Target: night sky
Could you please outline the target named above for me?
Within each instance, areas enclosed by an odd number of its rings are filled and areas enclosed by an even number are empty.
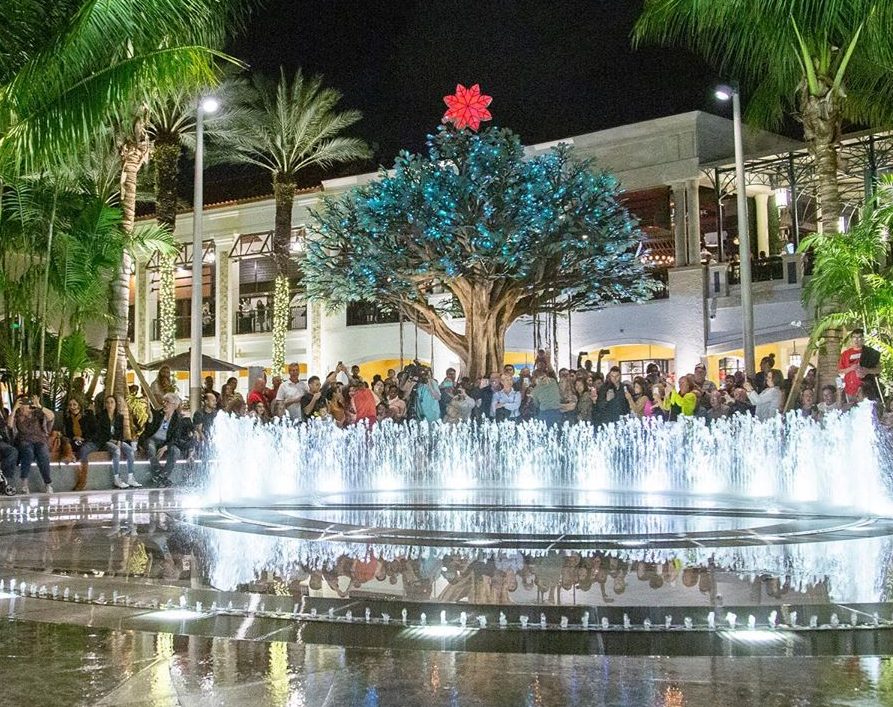
[[[480,83],[483,91],[494,97],[490,107],[495,124],[515,130],[527,145],[695,109],[724,113],[709,91],[717,78],[700,60],[685,52],[658,48],[630,49],[629,33],[641,8],[641,0],[439,0],[267,0],[263,8],[255,12],[245,32],[231,41],[228,51],[249,64],[252,70],[275,74],[280,66],[324,75],[326,83],[344,92],[343,107],[360,109],[365,117],[352,131],[375,147],[375,162],[336,170],[342,173],[364,172],[381,163],[389,167],[400,148],[419,150],[445,110],[441,96],[453,92],[456,83]],[[245,169],[217,168],[208,175],[207,202],[269,192],[269,179]],[[306,175],[310,183],[322,175]]]

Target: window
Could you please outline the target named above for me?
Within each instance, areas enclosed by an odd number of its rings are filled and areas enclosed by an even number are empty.
[[[621,380],[631,381],[637,377],[645,377],[648,365],[654,363],[659,367],[662,377],[666,377],[673,372],[674,367],[672,359],[646,359],[642,360],[620,361]]]
[[[727,376],[733,376],[736,372],[745,370],[745,364],[744,359],[736,357],[725,357],[720,359],[719,364],[719,378],[721,383]]]

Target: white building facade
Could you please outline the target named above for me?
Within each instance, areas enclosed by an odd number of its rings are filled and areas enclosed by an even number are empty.
[[[734,182],[728,178],[733,160],[731,121],[709,114],[693,112],[568,138],[578,157],[595,159],[598,166],[618,175],[631,212],[639,218],[649,238],[650,260],[662,266],[666,290],[660,298],[644,303],[615,305],[602,310],[514,323],[506,338],[506,361],[516,365],[532,363],[536,345],[552,350],[559,366],[575,365],[580,352],[593,359],[605,348],[604,363],[621,365],[625,376],[633,376],[654,360],[669,372],[690,372],[698,361],[705,361],[713,380],[742,367],[740,289],[735,283]],[[203,214],[205,307],[203,353],[247,367],[269,368],[271,361],[271,300],[273,273],[270,245],[275,203],[270,197],[208,206]],[[310,373],[324,375],[340,361],[359,365],[366,376],[417,358],[431,364],[438,377],[449,366],[460,368],[459,358],[439,342],[412,324],[364,305],[330,312],[322,303],[300,301],[301,231],[312,222],[311,210],[321,207],[321,196],[341,193],[376,176],[368,174],[323,182],[321,188],[296,194],[293,213],[295,236],[295,292],[286,342],[286,360],[299,362]],[[747,193],[751,200],[751,236],[767,257],[759,260],[765,277],[755,277],[754,298],[757,357],[775,352],[777,367],[798,362],[810,316],[802,304],[803,257],[773,252],[770,236],[790,236],[791,228],[809,229],[809,205],[805,188],[781,209],[775,196],[782,194],[769,167],[748,171]],[[143,363],[162,356],[158,332],[158,258],[136,265],[132,287],[133,350]],[[179,215],[175,235],[182,243],[177,278],[177,352],[188,349],[192,213]],[[748,130],[746,143],[749,165],[774,165],[803,159],[803,145],[769,133]],[[549,149],[552,144],[528,147],[530,155]],[[462,320],[451,322],[461,332]]]

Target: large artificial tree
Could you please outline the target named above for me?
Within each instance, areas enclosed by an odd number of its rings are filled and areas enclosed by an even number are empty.
[[[497,127],[476,133],[477,122],[452,122],[429,137],[427,154],[400,153],[391,172],[382,172],[375,181],[324,203],[308,245],[304,274],[308,297],[324,300],[331,308],[363,300],[392,311],[398,310],[462,358],[466,375],[477,377],[503,367],[505,331],[520,317],[541,312],[600,307],[610,303],[647,298],[655,283],[638,259],[639,234],[634,221],[619,202],[617,178],[571,156],[571,149],[563,144],[537,156],[527,157],[518,135]],[[465,318],[461,332],[449,323],[452,317]],[[431,295],[440,288],[450,296]]]
[[[893,2],[882,0],[647,0],[634,31],[634,41],[685,46],[697,52],[730,79],[737,79],[749,96],[745,118],[750,122],[770,128],[778,127],[786,116],[794,117],[803,126],[803,135],[814,163],[823,234],[837,234],[841,204],[838,177],[838,147],[843,121],[876,126],[888,124],[893,114]],[[834,328],[826,330],[819,358],[819,377],[825,383],[835,380],[841,333]]]

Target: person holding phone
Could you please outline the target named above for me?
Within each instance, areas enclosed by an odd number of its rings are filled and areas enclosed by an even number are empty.
[[[38,396],[20,395],[16,400],[7,424],[15,437],[19,457],[21,494],[29,494],[28,477],[32,463],[36,460],[47,493],[53,493],[50,471],[50,462],[48,436],[55,416],[53,411],[43,407]]]

